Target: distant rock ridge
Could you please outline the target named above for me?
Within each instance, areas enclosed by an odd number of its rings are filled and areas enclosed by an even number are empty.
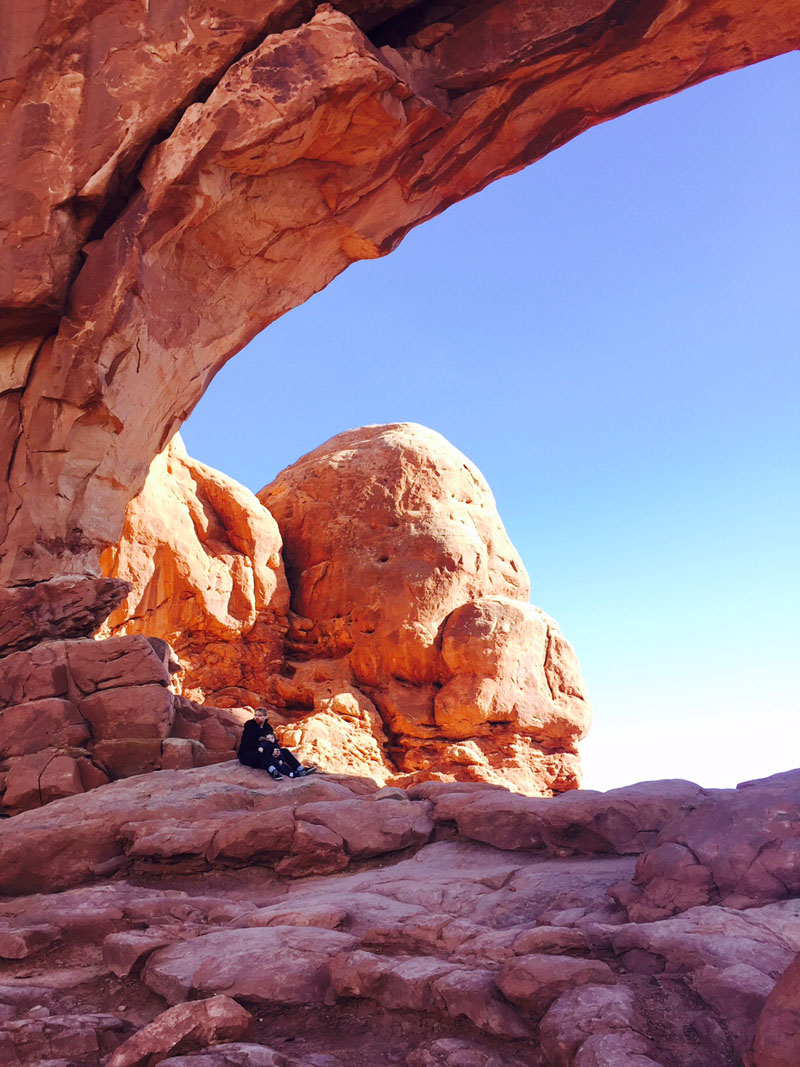
[[[331,769],[368,774],[380,782],[408,782],[438,776],[498,782],[533,793],[559,792],[579,784],[578,743],[588,728],[591,714],[577,660],[554,620],[528,603],[529,578],[500,521],[490,489],[476,467],[438,433],[413,423],[366,427],[340,434],[288,467],[256,497],[233,481],[188,457],[178,439],[155,461],[142,493],[128,506],[122,542],[103,556],[106,575],[129,582],[132,591],[103,628],[103,634],[143,633],[168,639],[185,667],[183,695],[228,707],[270,702],[282,709],[284,742]]]

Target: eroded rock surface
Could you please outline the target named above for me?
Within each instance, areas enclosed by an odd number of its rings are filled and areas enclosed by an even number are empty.
[[[348,718],[379,713],[383,736],[378,738],[385,762],[405,774],[447,774],[512,784],[531,792],[559,791],[577,785],[576,743],[587,730],[591,715],[577,661],[554,621],[528,603],[529,581],[523,565],[505,533],[488,486],[476,467],[436,432],[410,423],[364,428],[340,434],[289,467],[258,495],[280,525],[294,612],[287,669],[271,681],[275,701],[284,708],[306,708],[312,712],[289,729],[290,742],[326,755],[316,736],[318,717],[337,712]]]
[[[60,798],[79,794],[113,780],[156,769],[200,766],[230,759],[238,745],[244,714],[196,704],[172,691],[170,665],[174,663],[169,646],[162,639],[133,635],[101,641],[83,640],[49,641],[0,659],[0,813],[13,813],[38,807]]]
[[[289,595],[282,564],[280,531],[269,513],[241,484],[188,457],[179,436],[154,461],[142,492],[128,505],[121,542],[103,556],[103,570],[109,577],[122,578],[132,586],[127,598],[110,616],[100,635],[137,633],[161,637],[171,644],[186,672],[182,692],[186,697],[222,707],[259,703],[263,679],[280,668],[283,661],[283,642],[288,625]]]
[[[4,1063],[34,1067],[55,1049],[75,1067],[147,1063],[152,1055],[181,1067],[367,1067],[383,1061],[413,1067],[688,1067],[784,1067],[794,1063],[797,959],[800,948],[800,878],[787,875],[782,898],[760,882],[733,908],[717,881],[708,902],[651,922],[632,919],[623,903],[643,858],[661,847],[660,836],[703,821],[717,825],[722,848],[746,809],[749,832],[766,849],[782,839],[776,816],[798,823],[799,771],[732,790],[710,791],[682,782],[645,783],[605,794],[575,793],[553,798],[525,798],[486,784],[428,782],[405,791],[342,775],[273,783],[264,773],[234,763],[127,779],[0,823],[0,1051]],[[503,832],[496,842],[484,841],[479,813],[492,809]],[[743,880],[753,864],[743,850],[732,849]]]
[[[122,543],[103,558],[107,573],[133,586],[127,601],[114,612],[102,633],[150,633],[168,640],[184,665],[183,694],[215,705],[277,704],[283,743],[330,770],[369,775],[382,784],[440,777],[492,781],[545,795],[575,787],[580,779],[576,745],[588,728],[591,714],[576,658],[554,620],[528,603],[528,576],[503,527],[488,485],[474,465],[437,433],[412,423],[349,430],[288,467],[257,499],[231,480],[188,458],[178,440],[155,461],[143,491],[128,507]]]
[[[347,0],[338,8],[282,1],[253,8],[236,0],[181,1],[165,9],[119,0],[103,5],[32,2],[5,11],[2,69],[2,228],[7,234],[0,265],[0,445],[0,582],[14,586],[64,575],[96,576],[100,551],[119,541],[126,504],[142,488],[151,460],[168,442],[215,372],[260,329],[319,290],[353,261],[389,253],[409,229],[500,176],[532,162],[594,124],[717,74],[790,49],[800,41],[800,13],[794,0],[696,0],[683,4],[613,4],[608,0],[576,0],[549,7],[513,0],[449,8],[400,0]]]

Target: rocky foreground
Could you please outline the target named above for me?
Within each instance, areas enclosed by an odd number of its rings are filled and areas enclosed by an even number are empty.
[[[0,1059],[2,1065],[226,1067],[341,1067],[402,1063],[408,1067],[797,1067],[800,1029],[800,770],[727,790],[706,790],[684,781],[646,783],[604,793],[576,791],[554,798],[530,798],[480,783],[425,782],[406,791],[335,774],[273,784],[263,773],[231,763],[127,778],[7,819],[0,826]]]

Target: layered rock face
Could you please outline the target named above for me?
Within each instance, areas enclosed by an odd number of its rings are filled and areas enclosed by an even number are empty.
[[[289,592],[282,566],[280,533],[270,514],[245,487],[187,456],[179,436],[153,462],[143,490],[127,508],[121,542],[106,552],[101,562],[106,576],[125,579],[132,587],[125,601],[108,617],[100,636],[136,633],[161,637],[171,644],[186,672],[183,695],[223,707],[259,703],[261,680],[281,667],[289,606]]]
[[[411,423],[361,428],[338,435],[285,470],[258,495],[280,525],[294,612],[288,668],[272,680],[275,700],[287,708],[310,705],[323,716],[337,709],[332,688],[346,686],[347,699],[339,702],[346,717],[346,703],[378,712],[384,729],[384,759],[401,772],[445,773],[510,783],[532,792],[559,790],[577,785],[576,744],[589,726],[590,712],[576,660],[554,621],[528,603],[528,576],[501,523],[489,488],[479,471],[439,434]],[[314,748],[315,715],[291,730],[292,741]]]
[[[263,772],[230,764],[130,778],[0,822],[0,1063],[27,1067],[52,1062],[79,1067],[145,1067],[346,1067],[387,1063],[415,1067],[791,1067],[797,1062],[797,971],[800,960],[800,875],[796,850],[800,803],[800,771],[730,790],[707,790],[683,781],[645,783],[605,793],[575,792],[554,798],[529,798],[484,784],[427,782],[406,791],[336,774],[274,784]],[[685,844],[694,852],[694,863],[663,864],[664,850]]]
[[[6,4],[0,79],[3,250],[0,265],[0,581],[11,587],[64,575],[97,576],[99,553],[119,540],[126,504],[142,487],[152,458],[163,449],[218,368],[261,328],[320,289],[353,261],[385,254],[414,226],[498,177],[532,162],[592,125],[721,72],[788,50],[800,42],[800,12],[794,0],[697,0],[676,4],[574,0],[553,6],[510,0],[443,9],[435,2],[349,0],[337,8],[276,1],[254,7],[236,0],[178,0],[167,8],[121,0],[104,3]]]
[[[245,715],[207,706],[201,707],[172,692],[170,668],[173,662],[168,644],[158,638],[131,636],[99,641],[80,639],[43,642],[31,651],[19,651],[0,660],[0,815],[12,814],[90,790],[116,779],[159,769],[200,766],[230,759],[236,749]]]

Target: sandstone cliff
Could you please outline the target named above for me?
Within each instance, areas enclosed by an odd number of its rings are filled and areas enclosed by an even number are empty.
[[[432,0],[349,0],[338,7],[273,0],[255,7],[240,0],[177,0],[167,5],[115,0],[99,5],[83,0],[6,2],[0,68],[0,227],[8,236],[0,248],[0,582],[16,588],[66,575],[96,577],[100,551],[119,541],[126,504],[142,487],[152,458],[164,448],[220,366],[258,331],[317,291],[353,261],[387,254],[409,229],[499,177],[525,166],[596,123],[720,73],[798,46],[800,14],[796,0],[689,0],[685,3],[570,0],[554,5],[506,0],[443,7]],[[75,601],[84,613],[93,591],[91,583]],[[28,636],[41,636],[33,615]]]
[[[128,592],[124,582],[97,578],[100,552],[119,542],[126,506],[216,370],[261,328],[317,291],[353,261],[388,253],[409,229],[490,181],[535,160],[592,125],[726,70],[788,50],[800,42],[800,9],[794,0],[533,4],[510,0],[450,6],[371,0],[315,9],[303,4],[179,0],[169,4],[33,0],[5,5],[0,65],[0,229],[0,637],[4,791],[20,759],[36,758],[12,788],[47,807],[0,822],[0,1062],[15,1064],[325,1067],[393,1062],[412,1067],[733,1067],[788,1067],[798,1062],[797,773],[723,792],[672,782],[598,796],[516,797],[481,783],[429,783],[406,793],[347,776],[274,785],[239,765],[192,766],[230,750],[232,730],[224,715],[182,704],[169,687],[168,652],[137,634],[96,642],[86,639]],[[383,723],[395,684],[424,694],[416,721],[445,730],[494,728],[499,672],[516,659],[502,632],[525,600],[495,589],[450,607],[440,649],[429,637],[434,618],[418,597],[420,630],[397,638],[398,657],[373,649],[368,624],[340,635],[333,622],[344,600],[316,601],[307,581],[308,615],[289,617],[294,690],[312,715]],[[548,652],[521,676],[522,691],[542,695],[542,668],[553,699],[528,699],[512,721],[533,740],[547,717],[569,746],[579,730],[569,669],[547,670]],[[142,751],[157,774],[99,785],[142,764]],[[216,541],[247,557],[226,517]],[[158,585],[141,573],[144,603],[158,607]],[[524,626],[554,636],[550,623],[524,610]],[[376,742],[363,759],[380,767],[386,749]],[[297,574],[314,568],[300,545]],[[250,615],[235,609],[223,629]],[[217,510],[207,485],[196,494]]]
[[[100,636],[136,633],[161,637],[171,644],[185,670],[183,695],[209,703],[230,706],[259,702],[261,679],[281,667],[290,599],[281,558],[281,537],[273,518],[248,490],[231,479],[188,457],[179,436],[153,462],[143,490],[128,506],[121,541],[101,558],[105,575],[126,580],[132,587],[125,601],[108,617]]]
[[[589,727],[590,712],[577,662],[554,620],[529,604],[526,570],[504,531],[491,492],[480,472],[439,434],[415,424],[394,424],[342,433],[285,470],[256,499],[239,485],[188,458],[177,441],[154,462],[142,493],[128,506],[122,542],[103,558],[107,574],[133,585],[127,600],[112,614],[103,633],[144,633],[169,640],[184,666],[183,695],[224,706],[273,702],[285,713],[284,742],[330,769],[367,774],[382,782],[441,775],[511,784],[528,792],[560,791],[578,784],[577,743]]]

